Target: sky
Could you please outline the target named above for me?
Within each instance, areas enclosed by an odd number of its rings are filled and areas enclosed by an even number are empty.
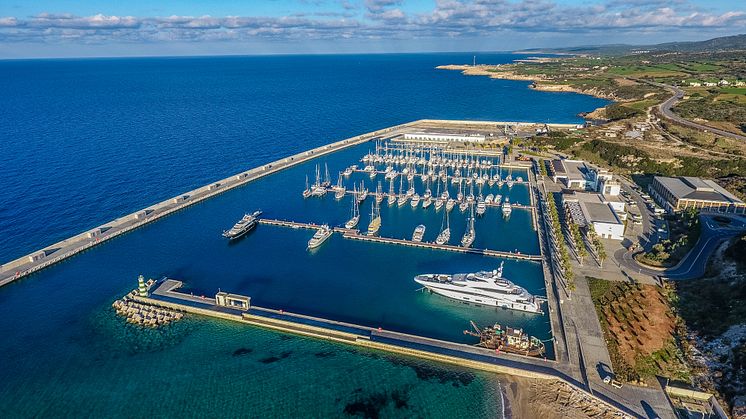
[[[431,52],[458,51],[507,51],[528,48],[544,48],[615,43],[640,44],[707,39],[715,37],[746,33],[746,0],[240,0],[1,0],[0,5],[0,58],[250,54]]]

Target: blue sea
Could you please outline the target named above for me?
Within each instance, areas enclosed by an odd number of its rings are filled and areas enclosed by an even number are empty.
[[[411,276],[423,272],[454,272],[493,268],[499,259],[351,241],[335,236],[314,254],[304,250],[310,232],[264,226],[230,247],[218,234],[247,211],[262,207],[268,217],[339,224],[347,218],[350,203],[324,199],[302,200],[305,174],[313,175],[314,161],[252,183],[142,228],[0,290],[0,410],[13,417],[48,416],[225,416],[227,411],[253,417],[446,417],[451,416],[500,417],[503,408],[496,376],[220,322],[193,317],[161,330],[141,330],[124,324],[110,309],[111,302],[134,287],[137,274],[182,278],[194,292],[214,293],[218,288],[248,294],[256,304],[461,342],[468,320],[505,322],[549,339],[548,318],[466,306],[417,291]],[[580,122],[577,113],[605,105],[606,101],[569,93],[548,93],[527,89],[527,83],[466,76],[454,71],[436,70],[436,65],[470,62],[470,54],[414,54],[406,55],[358,55],[0,61],[0,249],[3,262],[195,187],[300,151],[376,129],[421,118],[566,122]],[[477,246],[533,253],[539,251],[528,213],[515,210],[508,221],[491,211],[480,222]],[[428,225],[428,235],[437,235],[440,213],[407,207],[382,209],[382,236],[407,236],[420,221]],[[505,261],[506,274],[535,294],[544,295],[540,266],[529,262]],[[373,145],[364,144],[318,160],[335,173],[358,160]],[[479,55],[480,63],[505,63],[524,55]],[[526,187],[517,185],[505,193],[514,202],[528,202]],[[454,210],[454,236],[459,238],[466,220]]]

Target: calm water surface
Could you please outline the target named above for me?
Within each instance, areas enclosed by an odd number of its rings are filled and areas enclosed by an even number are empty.
[[[312,416],[499,417],[498,381],[491,376],[305,339],[296,338],[217,321],[193,318],[158,331],[141,331],[127,326],[109,309],[112,301],[134,287],[137,274],[166,275],[185,280],[194,291],[209,294],[220,288],[251,295],[256,304],[459,341],[469,320],[505,322],[545,338],[550,337],[547,317],[466,306],[418,291],[411,277],[420,272],[453,272],[495,268],[499,259],[351,241],[335,236],[314,254],[304,249],[311,232],[262,226],[237,244],[229,245],[218,235],[248,210],[261,207],[268,217],[341,224],[348,218],[349,201],[300,199],[305,174],[313,174],[312,162],[209,200],[0,290],[0,410],[11,416],[157,416],[210,415],[219,410],[249,412],[256,417]],[[406,55],[17,61],[0,62],[0,146],[0,258],[4,261],[213,180],[312,147],[382,127],[421,118],[440,118],[575,122],[577,113],[603,105],[603,101],[579,95],[538,92],[526,88],[526,83],[487,79],[434,70],[435,64],[469,62],[471,55]],[[515,210],[507,221],[493,209],[478,224],[477,246],[534,253],[539,250],[527,211]],[[382,236],[405,237],[421,222],[427,225],[426,241],[434,239],[443,218],[432,209],[387,208],[384,203]],[[539,296],[545,293],[539,264],[506,260],[506,275]],[[322,159],[334,173],[357,160],[371,145],[364,145]],[[454,241],[462,234],[466,219],[456,211],[451,219]],[[526,188],[517,184],[509,193],[513,202],[529,203]],[[482,56],[484,62],[504,63],[520,55]],[[369,206],[363,205],[361,227],[367,226]]]

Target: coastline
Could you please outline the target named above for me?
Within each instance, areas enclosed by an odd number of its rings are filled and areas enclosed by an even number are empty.
[[[619,412],[608,408],[603,403],[599,403],[591,397],[557,380],[548,381],[500,374],[498,378],[501,384],[500,389],[502,394],[504,419],[535,417],[541,417],[545,419],[560,419],[570,417],[583,417],[612,418],[619,417]]]
[[[579,89],[567,84],[553,84],[536,77],[518,74],[511,70],[504,69],[496,65],[479,65],[475,66],[469,65],[458,65],[451,64],[447,65],[439,65],[435,69],[458,71],[467,76],[484,76],[495,79],[499,79],[519,81],[527,81],[533,84],[528,87],[536,90],[550,92],[569,92],[587,95],[606,100],[618,101],[619,99],[594,89]],[[501,71],[494,71],[498,69],[499,67]]]

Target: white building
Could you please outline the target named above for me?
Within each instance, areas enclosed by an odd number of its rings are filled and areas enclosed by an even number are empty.
[[[413,133],[404,133],[404,140],[414,141],[435,142],[472,142],[483,143],[485,140],[485,136],[481,134],[464,134],[415,132]]]
[[[570,189],[599,191],[600,184],[604,181],[611,181],[613,176],[608,170],[599,168],[591,165],[583,161],[566,159],[556,159],[551,161],[552,178],[556,183],[561,181]]]
[[[624,203],[616,196],[612,196],[607,200],[603,195],[595,193],[589,193],[576,192],[563,195],[563,202],[566,213],[572,221],[582,228],[588,228],[593,230],[599,237],[616,240],[623,240],[625,226],[623,221],[626,219],[626,213],[624,207]]]

